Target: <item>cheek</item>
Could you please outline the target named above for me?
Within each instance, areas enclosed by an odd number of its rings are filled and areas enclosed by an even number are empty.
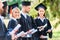
[[[27,11],[30,11],[30,8],[27,8]]]
[[[29,12],[30,10],[32,8],[29,8]]]
[[[39,15],[44,15],[45,12],[39,12]]]
[[[21,14],[18,13],[16,13],[16,17],[17,17]]]
[[[20,16],[20,14],[17,15]]]
[[[12,14],[15,18],[16,14],[15,13]]]
[[[19,16],[18,12],[16,15],[17,16]]]
[[[2,7],[0,10],[0,13],[3,13],[4,9]]]

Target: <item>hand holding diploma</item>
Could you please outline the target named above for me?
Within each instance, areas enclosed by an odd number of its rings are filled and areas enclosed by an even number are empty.
[[[37,33],[37,29],[34,29],[34,28],[24,33],[27,35],[24,37],[32,37],[32,33],[33,35],[36,31]]]
[[[20,37],[24,37],[30,35],[28,34],[32,34],[38,31],[36,30],[38,29],[34,29],[34,28],[26,32],[23,31],[19,33],[15,36],[16,38]]]
[[[38,31],[37,30],[37,29],[35,29],[30,33],[33,34]]]
[[[12,34],[16,33],[21,26],[19,23],[10,33],[11,34]]]
[[[34,29],[30,29],[29,31],[25,32],[25,34],[30,34],[36,29],[32,28]]]
[[[25,36],[25,32],[23,31],[19,33],[15,36],[18,37],[24,37]]]
[[[17,39],[14,37],[17,35],[13,34],[12,33],[11,38],[13,40]]]
[[[43,29],[48,26],[47,25],[47,24],[46,24],[43,26],[38,27],[39,31],[45,30]]]

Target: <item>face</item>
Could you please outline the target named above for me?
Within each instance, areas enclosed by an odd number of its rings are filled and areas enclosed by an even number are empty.
[[[25,6],[25,12],[29,13],[31,6]]]
[[[4,10],[3,11],[3,6],[4,6],[2,2],[0,0],[0,13],[2,14]]]
[[[4,16],[5,18],[6,14],[7,12],[8,14],[8,7],[7,5],[4,9],[3,7],[4,12],[3,10],[2,16]]]
[[[18,10],[14,10],[12,14],[13,17],[17,19],[20,17],[20,12]]]
[[[43,16],[45,14],[45,10],[43,8],[39,8],[38,11],[39,15]]]

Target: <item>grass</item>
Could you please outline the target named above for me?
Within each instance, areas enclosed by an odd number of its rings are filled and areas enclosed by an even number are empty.
[[[54,32],[53,37],[54,40],[60,40],[60,32]]]
[[[53,32],[53,35],[52,39],[48,39],[51,40],[60,40],[60,31],[56,32]]]

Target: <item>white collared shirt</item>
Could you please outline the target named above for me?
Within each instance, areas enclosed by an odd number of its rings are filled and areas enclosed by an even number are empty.
[[[16,21],[17,23],[17,20],[15,18],[11,17],[10,20],[12,19]]]
[[[39,16],[38,19],[40,19],[43,23],[45,18],[45,16],[42,20]]]
[[[20,13],[26,18],[27,18],[27,14],[29,13],[24,13],[21,11]]]
[[[0,19],[1,19],[3,23],[4,21],[4,17],[0,15]]]

